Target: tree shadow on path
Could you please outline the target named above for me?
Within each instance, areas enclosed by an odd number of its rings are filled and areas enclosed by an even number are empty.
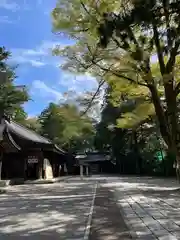
[[[91,184],[84,184],[73,186],[73,184],[65,184],[61,187],[58,183],[50,186],[45,185],[43,186],[21,186],[14,188],[5,195],[1,195],[0,204],[0,239],[5,240],[47,240],[51,239],[54,240],[58,239],[71,240],[83,239],[86,224],[91,205],[94,186]]]
[[[123,218],[120,212],[120,209],[116,203],[113,193],[111,192],[109,188],[100,186],[97,190],[94,207],[93,216],[92,220],[90,236],[89,240],[118,240],[122,239],[123,240],[127,240],[132,239],[131,235],[128,228],[125,223]]]

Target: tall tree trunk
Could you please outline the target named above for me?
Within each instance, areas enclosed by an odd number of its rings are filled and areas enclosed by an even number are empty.
[[[172,73],[171,73],[164,76],[163,77],[164,86],[165,92],[166,101],[167,109],[167,117],[169,129],[171,137],[171,148],[173,153],[175,153],[176,159],[175,158],[176,164],[176,173],[177,179],[180,183],[180,150],[178,145],[179,137],[178,130],[178,126],[177,107],[176,96],[173,84],[174,82],[174,77]]]
[[[173,153],[175,157],[176,173],[177,178],[180,183],[180,149],[178,145],[179,138],[178,127],[177,108],[175,92],[174,91],[171,82],[169,84],[166,79],[164,86],[165,88],[166,103],[167,105],[167,112],[165,113],[161,104],[161,101],[157,91],[157,89],[153,84],[149,87],[154,105],[159,124],[161,134],[167,146],[168,146],[169,152]]]
[[[152,99],[154,106],[155,110],[159,125],[160,131],[161,134],[167,146],[168,146],[172,145],[172,141],[168,125],[167,118],[166,118],[164,110],[162,106],[161,102],[156,86],[152,84],[153,85],[149,85],[149,89],[151,93]]]

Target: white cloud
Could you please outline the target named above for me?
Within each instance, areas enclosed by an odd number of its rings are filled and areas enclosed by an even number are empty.
[[[95,90],[97,88],[98,84],[96,79],[88,74],[80,75],[75,75],[68,73],[64,73],[59,82],[60,85],[66,87],[68,92],[69,91],[82,92],[83,92]]]
[[[8,16],[0,16],[0,23],[7,23],[11,24],[15,22],[11,20],[10,20]]]
[[[51,103],[49,102],[62,103],[66,101],[67,101],[70,103],[77,104],[78,106],[78,102],[75,102],[75,99],[79,98],[83,98],[82,99],[87,96],[88,99],[91,99],[90,95],[89,95],[85,92],[89,90],[90,89],[86,89],[86,91],[74,91],[72,90],[68,93],[70,94],[66,94],[56,90],[56,89],[50,87],[42,81],[38,80],[34,80],[36,81],[33,81],[31,92],[32,96],[37,96],[37,95],[44,99],[45,99],[46,104]],[[89,109],[88,114],[98,120],[100,119],[100,112],[104,94],[104,91],[102,90],[99,95],[97,100],[96,98],[96,104],[93,103],[91,108]],[[82,108],[82,110],[85,110],[85,108]]]
[[[40,67],[46,65],[43,61],[31,60],[30,61],[31,65],[35,67]]]
[[[12,58],[9,60],[18,64],[29,64],[35,67],[40,67],[45,65],[47,64],[43,61],[37,59],[36,61],[34,58],[34,60],[23,55],[21,55],[17,56],[19,55],[16,56],[15,54],[14,58]]]
[[[41,45],[36,47],[32,49],[25,49],[21,48],[11,49],[12,53],[12,57],[11,57],[10,61],[19,64],[30,64],[35,67],[40,67],[46,65],[52,65],[56,67],[60,64],[60,58],[53,56],[52,55],[52,49],[57,45],[62,46],[62,48],[66,46],[66,44],[60,42],[54,41],[43,41]]]
[[[37,96],[37,91],[38,89],[38,94],[42,97],[47,98],[47,100],[48,102],[53,101],[57,102],[63,99],[64,98],[62,93],[46,85],[43,81],[38,80],[34,80],[36,81],[33,81],[32,88],[32,94],[34,95],[36,94]]]
[[[52,49],[56,47],[57,45],[61,47],[62,48],[63,48],[69,44],[63,43],[62,43],[59,41],[43,41],[41,44],[33,49],[14,49],[14,51],[16,51],[20,52],[24,55],[29,56],[39,56],[52,55]]]
[[[38,50],[34,49],[21,49],[21,50],[24,55],[31,56],[37,56],[38,55],[39,56],[48,54],[46,52],[41,49]]]
[[[2,8],[8,11],[15,12],[21,10],[30,10],[29,1],[30,0],[0,0],[0,8]]]
[[[0,3],[0,8],[3,8],[7,10],[15,11],[19,9],[19,5],[13,1],[9,0],[1,0]]]
[[[38,119],[37,115],[39,114],[37,114],[33,113],[35,114],[30,114],[28,113],[27,119]]]
[[[98,83],[96,79],[88,74],[81,75],[75,76],[73,74],[65,73],[61,78],[59,82],[60,85],[67,88],[67,91],[70,91],[70,94],[66,98],[71,100],[69,101],[74,103],[74,99],[78,98],[82,99],[85,98],[91,100],[92,95],[89,95],[88,92],[90,92],[95,93],[98,87]],[[88,111],[88,113],[89,115],[97,120],[100,120],[100,114],[104,96],[104,89],[101,89],[101,90],[96,99],[94,103],[92,103],[92,105]],[[84,110],[87,108],[85,107],[81,107],[82,110]],[[71,92],[72,90],[72,94]]]

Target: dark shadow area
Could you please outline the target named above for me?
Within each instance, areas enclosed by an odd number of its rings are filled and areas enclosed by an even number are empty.
[[[132,238],[120,212],[120,210],[117,204],[116,205],[116,200],[113,194],[108,188],[104,187],[98,187],[97,192],[95,200],[93,216],[92,223],[91,227],[90,240],[109,240],[107,239],[116,240],[121,240],[119,239],[125,240],[132,239]]]

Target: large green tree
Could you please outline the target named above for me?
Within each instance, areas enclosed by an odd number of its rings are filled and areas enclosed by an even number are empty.
[[[67,57],[68,63],[63,67],[72,71],[81,72],[89,71],[100,79],[101,84],[104,80],[112,83],[116,89],[114,82],[118,80],[122,86],[119,92],[120,96],[124,88],[129,87],[130,91],[136,88],[147,101],[145,105],[140,106],[142,113],[149,109],[145,115],[152,114],[154,108],[158,123],[160,132],[168,148],[168,150],[176,155],[177,167],[180,164],[179,149],[178,143],[180,138],[179,129],[179,121],[177,111],[177,101],[180,90],[180,86],[178,78],[179,70],[179,62],[177,57],[179,53],[180,39],[180,19],[179,12],[180,2],[176,0],[148,0],[116,1],[102,0],[98,1],[76,0],[59,0],[53,12],[53,23],[55,31],[64,33],[76,40],[76,45],[65,48],[63,51],[57,48],[55,53]],[[151,60],[153,56],[158,61],[158,69],[154,70]],[[161,98],[164,94],[164,99]]]
[[[30,117],[32,118],[27,117],[23,122],[22,120],[23,125],[34,131],[36,131],[36,132],[41,134],[41,131],[42,127],[37,117]]]
[[[12,119],[17,122],[23,124],[26,122],[28,115],[25,111],[23,107],[24,106],[15,106],[17,107],[13,110]]]
[[[41,125],[41,130],[42,134],[48,137],[58,144],[62,147],[67,149],[76,150],[84,150],[88,148],[92,147],[93,143],[94,129],[92,122],[90,118],[86,116],[82,116],[81,112],[79,111],[77,107],[71,104],[65,104],[57,105],[59,104],[50,103],[48,107],[43,111],[39,117],[39,121]]]
[[[0,47],[0,116],[4,113],[10,116],[14,119],[18,121],[22,121],[26,118],[26,114],[23,109],[23,104],[27,101],[29,100],[29,96],[27,90],[25,86],[17,87],[14,83],[14,81],[16,77],[15,73],[15,69],[8,64],[7,61],[10,54],[4,47]]]

